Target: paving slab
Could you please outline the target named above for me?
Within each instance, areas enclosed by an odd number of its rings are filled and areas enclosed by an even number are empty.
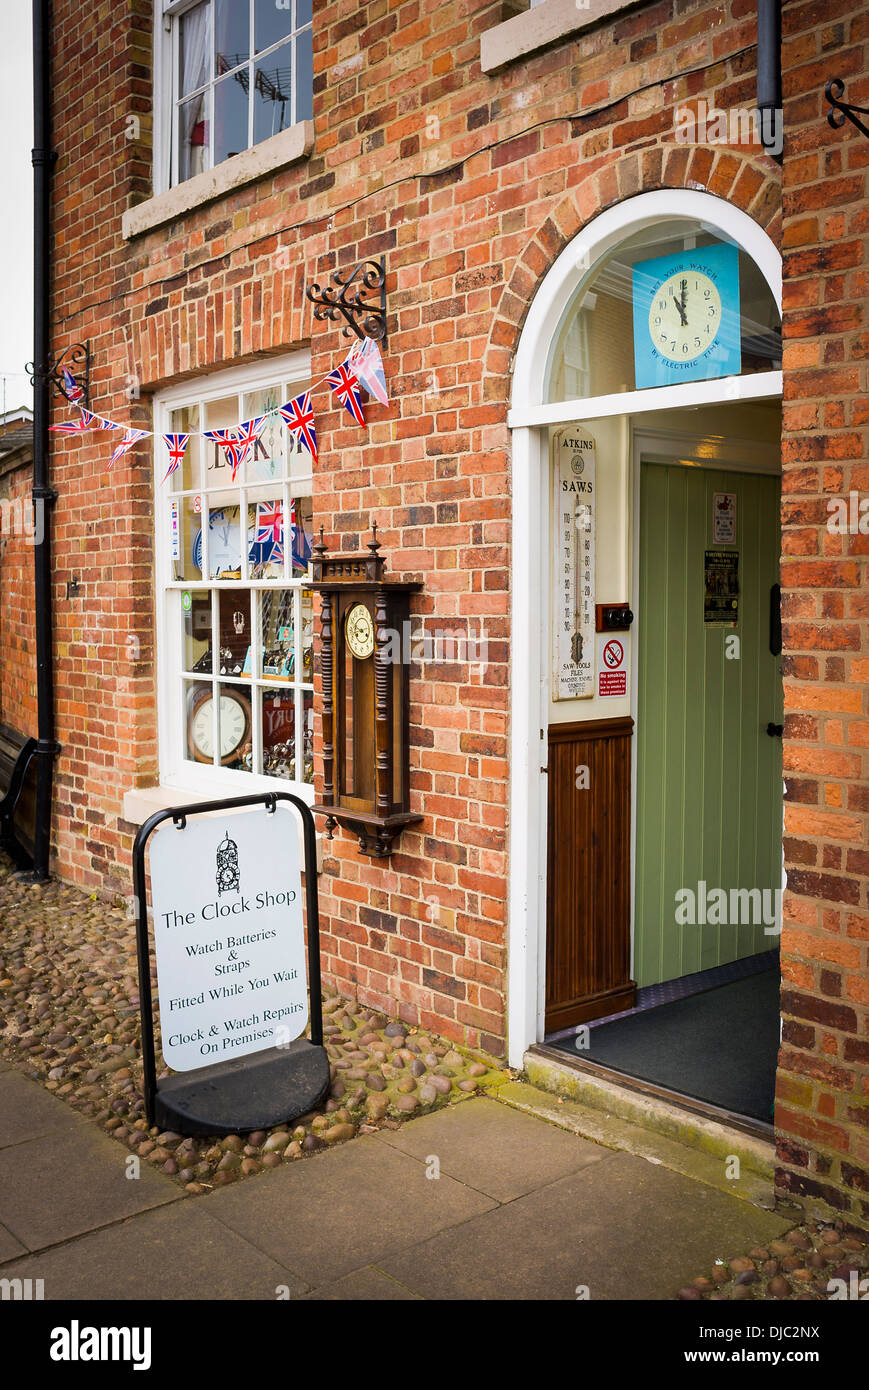
[[[727,1258],[781,1234],[793,1223],[632,1155],[613,1153],[599,1162],[378,1262],[384,1271],[426,1299],[461,1299],[576,1300],[578,1287],[588,1288],[590,1299],[625,1300],[673,1299],[675,1291],[692,1277],[710,1271],[715,1258]]]
[[[292,1300],[308,1290],[309,1284],[284,1268],[207,1213],[207,1199],[189,1199],[154,1210],[3,1266],[2,1277],[42,1278],[45,1300],[274,1300],[287,1289]]]
[[[0,1225],[0,1264],[27,1253],[26,1247],[21,1244],[6,1228]]]
[[[441,1172],[503,1203],[607,1157],[608,1149],[494,1101],[482,1098],[414,1119],[395,1131],[384,1129],[378,1132],[377,1140],[424,1162],[436,1156]]]
[[[76,1125],[49,1135],[0,1150],[0,1221],[32,1252],[163,1203],[185,1200],[182,1190],[168,1178],[155,1172],[143,1160],[138,1180],[126,1177],[126,1159],[130,1156],[124,1148],[91,1125]]]
[[[418,1301],[419,1297],[404,1286],[374,1267],[369,1266],[302,1296],[305,1301],[318,1300],[353,1301]]]
[[[312,1287],[320,1287],[369,1264],[381,1264],[384,1256],[491,1209],[495,1202],[449,1177],[428,1180],[424,1164],[378,1141],[374,1136],[363,1136],[323,1153],[209,1195],[209,1212],[276,1260],[299,1272]]]
[[[776,1205],[773,1177],[774,1146],[732,1130],[731,1148],[740,1161],[740,1178],[728,1177],[733,1165],[721,1154],[674,1140],[641,1125],[636,1125],[604,1110],[586,1106],[519,1081],[512,1081],[497,1088],[498,1100],[527,1114],[539,1117],[592,1141],[606,1149],[624,1151],[664,1165],[687,1176],[743,1198],[755,1205],[773,1210]],[[768,1156],[768,1171],[763,1170]]]
[[[0,1148],[21,1143],[31,1139],[65,1130],[82,1124],[86,1118],[46,1090],[37,1082],[13,1070],[0,1073]]]

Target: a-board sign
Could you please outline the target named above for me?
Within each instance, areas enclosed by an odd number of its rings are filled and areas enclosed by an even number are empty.
[[[153,835],[149,851],[163,1059],[174,1071],[188,1071],[288,1043],[303,1034],[309,1017],[298,837],[292,811],[259,808],[188,822],[182,831],[168,821]]]

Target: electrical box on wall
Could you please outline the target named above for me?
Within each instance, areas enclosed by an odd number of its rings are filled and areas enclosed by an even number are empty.
[[[617,603],[613,604],[596,604],[596,632],[619,631],[625,631],[629,629],[633,621],[634,615],[627,603]]]

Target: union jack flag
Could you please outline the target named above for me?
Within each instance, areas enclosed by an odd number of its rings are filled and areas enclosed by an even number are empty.
[[[385,377],[380,349],[375,341],[367,337],[363,341],[356,340],[347,360],[350,367],[356,374],[362,386],[383,405],[388,404]]]
[[[359,379],[345,362],[328,374],[326,380],[333,392],[344,405],[355,421],[359,424],[365,424],[361,403],[361,396],[359,388]]]
[[[312,551],[310,542],[302,524],[299,522],[296,502],[292,500],[290,511],[292,564],[294,569],[307,570]],[[281,548],[280,560],[283,561],[283,548]],[[278,559],[273,553],[273,560]]]
[[[283,538],[283,504],[279,501],[261,503],[257,504],[257,530],[255,538],[257,543],[264,543],[269,540],[273,544],[282,544]]]
[[[142,438],[150,433],[145,430],[135,429],[128,427],[125,431],[122,439],[113,451],[108,467],[109,468],[131,449],[131,447]]]
[[[168,433],[161,436],[168,449],[170,464],[163,481],[176,471],[183,462],[187,444],[190,438],[190,434]]]
[[[234,482],[237,467],[246,462],[249,456],[254,452],[262,434],[267,416],[262,415],[239,425],[234,432],[240,451],[238,464],[234,467],[233,476]]]
[[[61,423],[49,426],[49,430],[70,434],[84,431],[92,427],[92,418],[87,410],[81,409],[81,414],[79,420],[66,421]]]
[[[121,427],[114,422],[94,414],[83,407],[80,406],[82,417],[87,423],[86,427],[104,430],[113,430]]]
[[[283,507],[280,500],[256,504],[256,526],[249,549],[249,562],[255,574],[269,563],[283,564]]]
[[[232,467],[232,478],[234,482],[239,467],[247,455],[248,447],[241,449],[236,434],[237,427],[232,429],[219,429],[204,432],[205,437],[211,440],[222,452],[226,462],[230,463]]]
[[[315,462],[317,458],[317,444],[313,410],[311,406],[310,392],[306,392],[280,407],[279,413],[286,423],[295,439],[307,449]]]
[[[84,397],[84,392],[82,387],[78,385],[76,379],[72,373],[68,368],[64,367],[61,371],[64,387],[64,393],[69,401],[73,403],[80,400]]]

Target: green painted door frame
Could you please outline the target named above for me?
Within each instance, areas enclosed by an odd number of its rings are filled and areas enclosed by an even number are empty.
[[[782,738],[767,733],[767,724],[782,724],[781,658],[770,651],[770,590],[779,580],[780,534],[780,478],[777,474],[675,463],[640,463],[636,821],[634,925],[634,977],[641,986],[668,980],[774,948],[779,938],[769,920],[778,905],[782,874]],[[710,608],[706,588],[725,590],[732,575],[736,555],[738,580],[737,625],[706,621]],[[713,522],[715,495],[736,497],[735,516],[728,524],[726,507]]]

